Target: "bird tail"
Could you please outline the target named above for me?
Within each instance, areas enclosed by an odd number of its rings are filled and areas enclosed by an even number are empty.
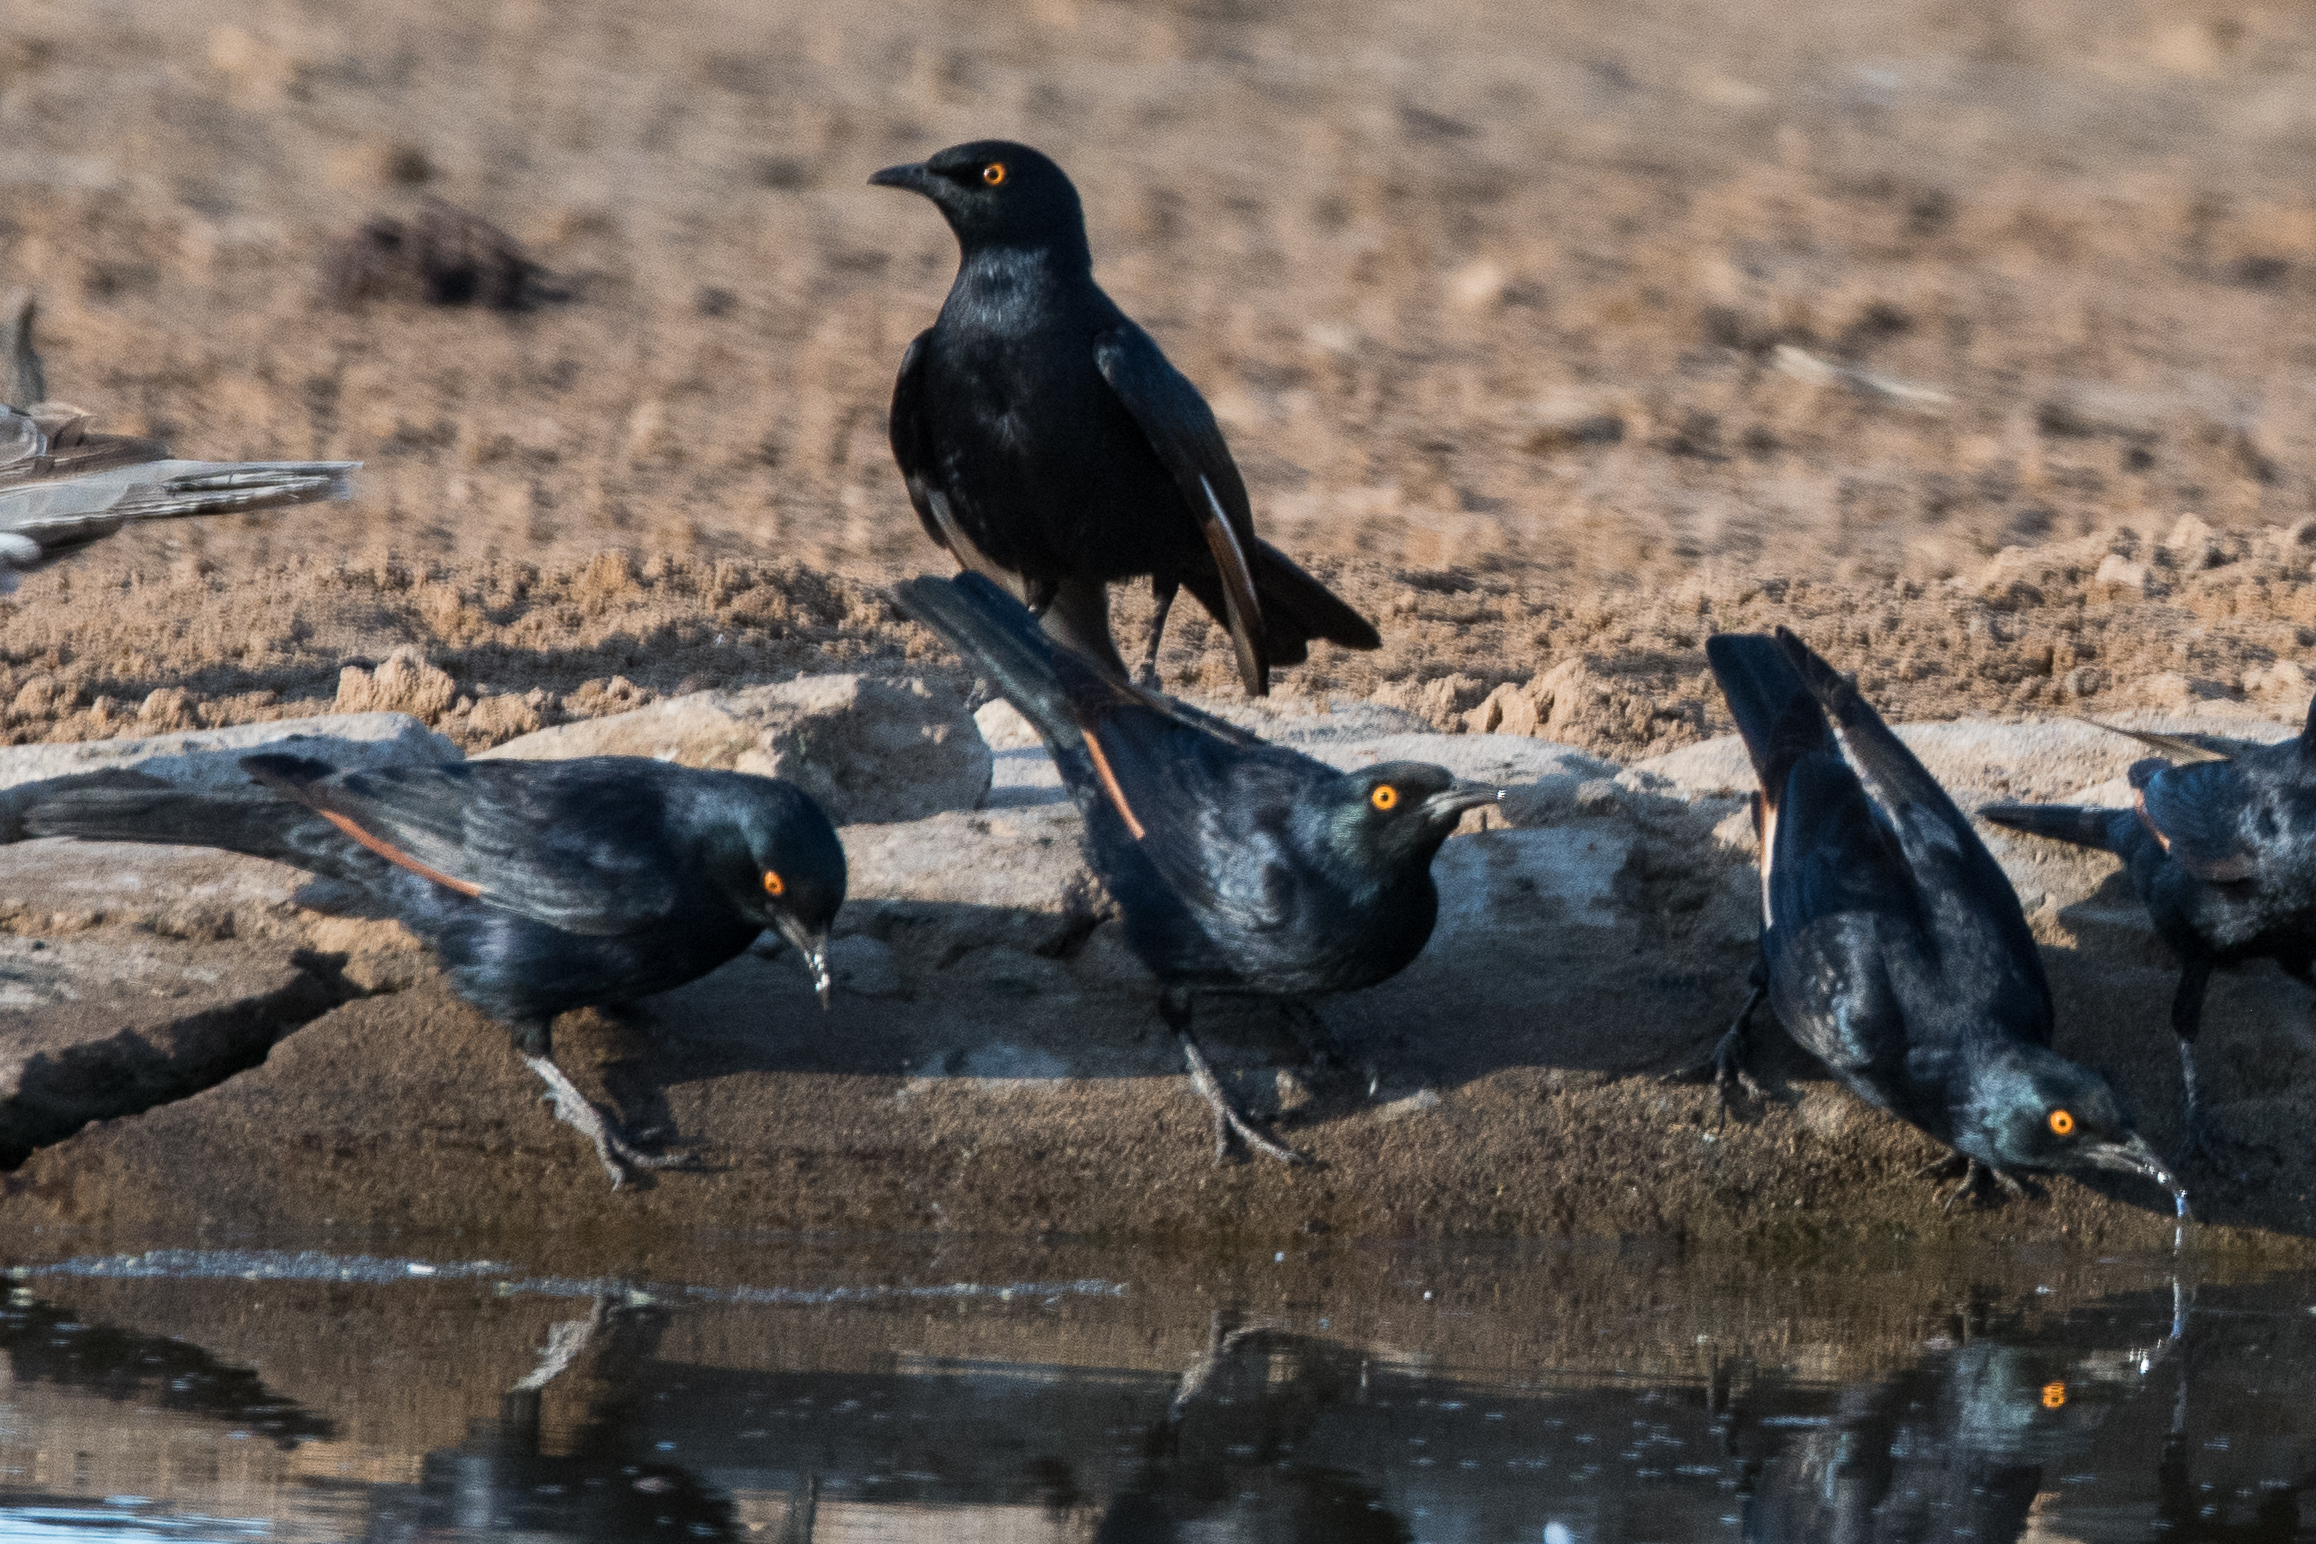
[[[2117,809],[2061,805],[1998,804],[1980,807],[1978,816],[1995,824],[2036,835],[2109,852],[2120,850],[2112,833]]]
[[[1767,635],[1719,634],[1706,640],[1707,660],[1735,719],[1765,797],[1777,799],[1795,762],[1818,752],[1838,753],[1838,748],[1823,711],[1781,643]]]
[[[56,780],[53,790],[42,792],[21,817],[25,836],[208,847],[282,861],[310,870],[312,865],[287,838],[285,811],[280,798],[256,792],[193,791],[141,773],[105,772]]]
[[[925,575],[896,586],[895,599],[904,612],[942,636],[976,671],[988,677],[1007,700],[1030,720],[1052,748],[1074,747],[1084,738],[1073,713],[1062,650],[1020,602],[980,573],[967,570],[951,580]]]
[[[1350,649],[1373,650],[1382,642],[1376,628],[1317,579],[1267,542],[1256,539],[1249,554],[1251,575],[1259,600],[1266,636],[1266,655],[1272,666],[1298,664],[1308,657],[1308,640],[1318,637]]]

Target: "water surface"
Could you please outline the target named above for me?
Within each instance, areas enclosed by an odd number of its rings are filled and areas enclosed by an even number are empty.
[[[2316,1536],[2316,1280],[2216,1277],[2161,1261],[2015,1256],[1857,1261],[1799,1272],[1643,1251],[1340,1248],[1195,1261],[1123,1250],[715,1243],[602,1276],[453,1252],[263,1249],[96,1254],[16,1270],[0,1335],[0,1540],[520,1540],[1371,1541],[1977,1540],[2286,1540]]]

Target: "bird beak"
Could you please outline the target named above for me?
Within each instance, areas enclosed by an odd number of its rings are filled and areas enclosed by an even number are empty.
[[[888,167],[875,172],[868,180],[871,185],[901,188],[926,194],[933,173],[922,162]]]
[[[2134,1133],[2127,1141],[2103,1144],[2091,1152],[2092,1161],[2100,1168],[2142,1175],[2167,1189],[2173,1195],[2176,1215],[2182,1219],[2190,1219],[2187,1192],[2144,1139]]]
[[[825,931],[816,933],[794,918],[783,915],[775,920],[781,934],[799,950],[810,973],[822,1007],[825,1011],[831,1006],[833,983],[828,955],[829,940]]]
[[[1427,798],[1419,808],[1427,820],[1444,824],[1453,822],[1469,809],[1496,804],[1504,795],[1504,790],[1487,785],[1459,784]]]

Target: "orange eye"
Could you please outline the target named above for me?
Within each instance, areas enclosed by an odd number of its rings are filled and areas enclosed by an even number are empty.
[[[2056,1134],[2063,1137],[2071,1135],[2077,1123],[2071,1113],[2063,1109],[2052,1111],[2048,1118],[2049,1127]]]
[[[986,165],[981,169],[980,176],[985,185],[993,187],[1003,184],[1008,174],[1006,165],[1001,162],[993,162]]]
[[[2067,1391],[2063,1382],[2053,1382],[2045,1385],[2041,1392],[2041,1403],[2044,1408],[2055,1410],[2063,1407],[2067,1401]]]
[[[1376,786],[1370,796],[1373,807],[1379,811],[1389,811],[1395,808],[1399,801],[1400,796],[1395,787],[1388,784]]]
[[[785,894],[785,882],[777,872],[767,870],[763,876],[763,887],[767,894],[774,897],[779,897]]]

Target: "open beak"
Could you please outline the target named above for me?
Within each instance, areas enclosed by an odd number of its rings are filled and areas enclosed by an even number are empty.
[[[2174,1199],[2176,1217],[2191,1221],[2187,1191],[2144,1139],[2134,1133],[2126,1142],[2103,1144],[2091,1153],[2094,1163],[2100,1168],[2142,1175],[2167,1189]]]
[[[833,984],[828,954],[829,940],[825,931],[816,933],[794,918],[783,915],[775,920],[781,934],[799,950],[810,973],[822,1007],[826,1011],[831,1004]]]
[[[875,172],[868,180],[871,185],[894,187],[925,193],[933,175],[923,163],[913,163],[888,167]]]
[[[1426,799],[1420,808],[1426,820],[1443,824],[1453,823],[1467,810],[1497,803],[1503,798],[1505,790],[1486,785],[1472,784],[1458,784]]]

